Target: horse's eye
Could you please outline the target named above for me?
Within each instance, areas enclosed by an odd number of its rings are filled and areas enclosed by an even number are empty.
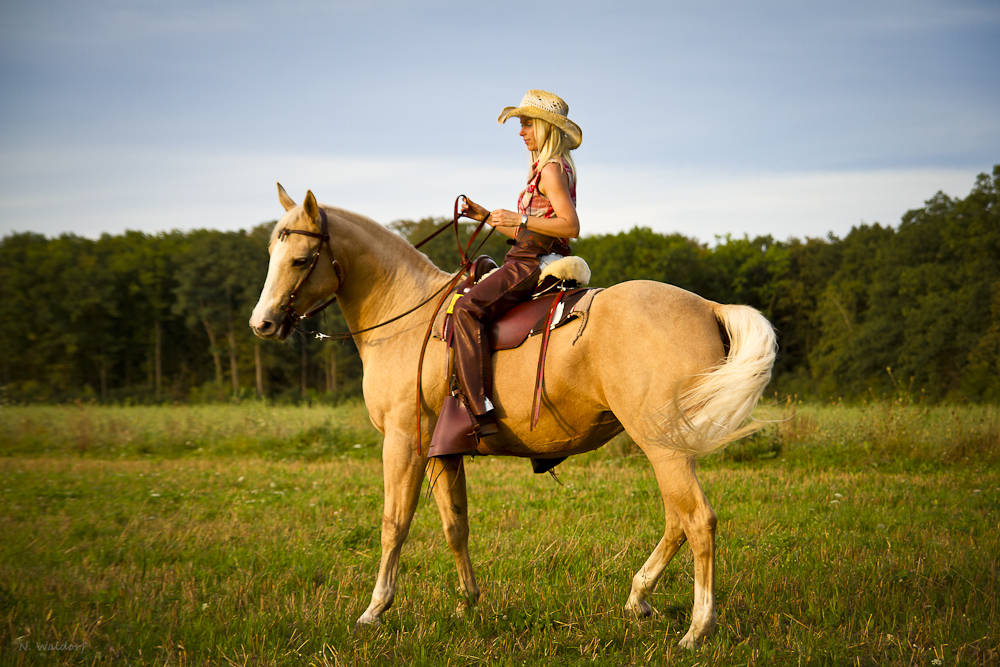
[[[307,260],[304,258],[298,258],[293,261],[293,267],[298,268],[300,268],[306,265]]]

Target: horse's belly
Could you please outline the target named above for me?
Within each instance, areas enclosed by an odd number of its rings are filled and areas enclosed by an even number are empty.
[[[540,345],[539,337],[528,341],[518,349],[499,353],[495,358],[495,390],[493,394],[499,420],[500,434],[484,439],[482,449],[488,449],[490,453],[527,457],[562,456],[590,451],[601,446],[624,429],[605,401],[599,382],[586,358],[586,344],[571,345],[575,333],[570,326],[553,331],[546,363],[538,424],[531,429],[531,419],[534,403],[537,364]]]
[[[500,433],[482,440],[479,449],[483,454],[541,458],[579,454],[599,448],[624,429],[613,413],[605,412],[586,418],[585,423],[575,424],[563,421],[542,418],[534,429],[529,429],[519,420],[510,421],[500,420]]]

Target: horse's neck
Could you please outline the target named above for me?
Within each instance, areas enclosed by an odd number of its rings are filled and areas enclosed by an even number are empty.
[[[447,283],[449,275],[438,269],[421,253],[395,234],[379,224],[366,220],[348,220],[336,234],[334,245],[343,249],[336,253],[344,258],[348,266],[338,300],[348,325],[353,332],[381,324],[415,307]],[[378,338],[413,327],[417,319],[427,321],[419,313],[383,327],[361,338]],[[435,298],[420,311],[433,309],[439,299]]]

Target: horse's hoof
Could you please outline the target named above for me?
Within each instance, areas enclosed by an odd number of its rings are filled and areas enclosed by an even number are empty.
[[[461,599],[456,606],[453,616],[458,619],[466,620],[478,610],[477,599]]]
[[[629,602],[625,607],[626,613],[630,613],[639,618],[644,618],[649,617],[652,613],[652,607],[645,600],[640,602]]]
[[[693,651],[700,647],[705,642],[706,638],[705,636],[697,636],[693,633],[689,631],[680,641],[678,645],[680,648]]]
[[[379,627],[383,624],[380,619],[376,617],[366,618],[366,616],[362,616],[357,621],[353,630],[355,632],[360,632],[366,629]]]

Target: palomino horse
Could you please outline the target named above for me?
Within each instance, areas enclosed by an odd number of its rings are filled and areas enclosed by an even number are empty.
[[[695,474],[696,457],[720,448],[754,428],[742,426],[768,383],[775,354],[775,335],[769,323],[751,307],[716,304],[677,287],[650,281],[631,281],[606,289],[593,299],[587,328],[575,342],[578,326],[564,327],[551,332],[544,379],[544,408],[536,428],[529,428],[540,336],[531,338],[519,348],[494,354],[495,384],[492,401],[499,417],[499,433],[485,438],[480,448],[485,454],[553,459],[594,450],[625,429],[651,461],[665,507],[664,536],[633,579],[625,610],[642,616],[652,613],[647,599],[673,556],[686,540],[693,550],[695,579],[692,623],[680,645],[691,648],[700,643],[717,624],[714,596],[716,518]],[[449,283],[450,278],[402,238],[366,217],[318,204],[310,191],[297,206],[279,185],[279,200],[287,211],[271,233],[269,273],[249,323],[258,337],[285,339],[302,313],[335,293],[363,361],[363,394],[372,422],[383,434],[384,494],[380,566],[370,604],[357,625],[375,625],[394,600],[400,553],[418,502],[424,473],[431,478],[448,545],[456,559],[463,609],[476,603],[480,594],[467,549],[469,530],[465,473],[460,457],[428,460],[427,449],[448,386],[446,345],[434,340],[428,346],[422,369],[422,397],[416,397],[418,359],[438,298],[395,320]]]

